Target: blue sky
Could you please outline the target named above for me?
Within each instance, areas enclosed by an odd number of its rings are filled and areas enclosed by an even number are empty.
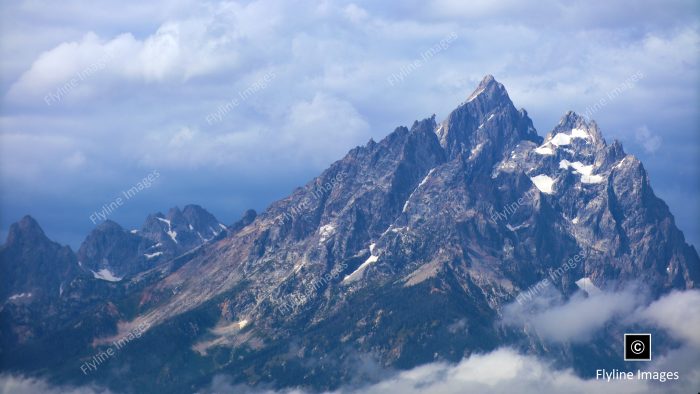
[[[190,203],[201,204],[225,223],[233,223],[246,208],[262,209],[304,183],[356,145],[382,138],[397,126],[436,114],[440,120],[468,96],[484,74],[493,74],[507,88],[516,106],[526,108],[541,136],[548,133],[568,109],[582,113],[636,73],[643,77],[593,114],[607,140],[620,139],[626,151],[639,157],[649,172],[654,191],[667,202],[690,243],[700,246],[700,139],[699,4],[694,1],[638,1],[591,4],[587,1],[403,1],[394,5],[374,2],[205,1],[99,2],[2,1],[0,49],[0,225],[3,239],[10,224],[28,213],[36,217],[51,238],[76,247],[94,226],[89,217],[156,169],[160,177],[108,216],[128,228],[139,226],[147,214]],[[420,58],[423,62],[395,84],[388,79]],[[420,54],[456,35],[435,54],[424,60]],[[216,122],[206,117],[231,102]]]

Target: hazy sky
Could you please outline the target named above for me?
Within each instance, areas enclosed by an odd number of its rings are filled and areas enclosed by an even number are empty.
[[[631,1],[627,2],[551,1],[404,1],[390,6],[376,2],[280,1],[227,2],[194,0],[136,2],[128,6],[122,1],[1,1],[0,112],[0,225],[3,239],[10,224],[28,213],[36,217],[51,239],[76,247],[94,226],[89,216],[155,170],[160,175],[151,186],[124,203],[108,217],[128,228],[140,226],[146,214],[192,203],[204,206],[223,222],[232,224],[246,208],[262,209],[304,183],[356,145],[383,138],[396,127],[434,114],[441,119],[468,96],[484,74],[492,74],[507,88],[516,106],[526,108],[541,136],[547,133],[568,109],[583,113],[636,74],[643,77],[593,113],[607,140],[621,139],[626,151],[639,157],[649,172],[654,191],[667,202],[690,242],[700,246],[700,74],[698,66],[700,31],[698,1]],[[451,37],[450,43],[425,60],[421,54]],[[410,69],[402,81],[390,78]]]

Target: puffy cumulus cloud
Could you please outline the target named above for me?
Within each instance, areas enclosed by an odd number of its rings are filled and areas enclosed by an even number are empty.
[[[532,300],[521,303],[515,302],[503,308],[503,324],[514,326],[530,327],[536,331],[543,340],[555,342],[586,342],[600,329],[615,316],[627,316],[641,304],[646,297],[636,288],[629,288],[619,292],[596,292],[589,296],[582,291],[577,292],[565,301],[560,292],[549,285],[543,292],[539,294]]]
[[[519,24],[537,27],[544,25],[551,26],[561,30],[612,28],[626,29],[632,32],[651,27],[658,28],[671,27],[680,22],[693,23],[693,13],[697,11],[692,0],[673,1],[670,8],[668,3],[662,3],[652,0],[642,0],[632,5],[626,2],[604,2],[592,4],[583,0],[564,1],[556,0],[546,0],[535,2],[526,2],[514,0],[498,0],[494,1],[482,0],[467,2],[456,0],[433,0],[426,2],[421,2],[422,10],[420,14],[423,18],[459,19],[477,23],[481,23],[486,20],[492,23]]]
[[[229,72],[237,71],[241,63],[250,63],[278,38],[273,34],[285,8],[284,3],[255,1],[245,4],[234,2],[216,2],[203,9],[192,4],[195,14],[177,19],[164,21],[155,31],[143,38],[139,38],[129,31],[112,37],[102,36],[92,31],[88,32],[79,40],[67,41],[42,52],[8,89],[7,98],[10,102],[43,103],[42,99],[48,94],[76,81],[70,93],[65,95],[69,102],[82,102],[112,89],[122,89],[118,84],[134,81],[143,86],[154,83],[169,83],[180,84],[188,81],[192,78],[215,74],[222,71]]]
[[[132,152],[137,160],[147,167],[188,168],[203,168],[233,165],[242,170],[253,171],[276,165],[270,158],[319,167],[326,166],[343,155],[348,147],[366,142],[370,137],[368,124],[350,102],[322,93],[316,93],[313,98],[295,103],[282,117],[280,129],[273,129],[257,124],[241,126],[234,131],[213,131],[204,127],[181,127],[174,132],[170,130],[147,132],[145,138],[145,142],[139,149]]]
[[[662,138],[658,135],[652,133],[647,126],[642,126],[637,128],[635,138],[636,142],[642,145],[645,151],[649,153],[655,153],[661,146],[662,142]]]
[[[369,125],[350,102],[322,93],[317,93],[311,100],[299,102],[292,107],[288,115],[282,138],[282,145],[291,147],[296,159],[308,158],[318,165],[327,164],[329,160],[339,159],[346,151],[348,146],[353,146],[366,141],[369,137]]]
[[[3,165],[0,169],[0,175],[3,183],[20,187],[24,185],[33,185],[35,190],[44,191],[53,190],[58,191],[54,184],[36,184],[36,182],[44,182],[46,177],[54,176],[61,177],[71,174],[76,175],[78,170],[83,171],[90,162],[87,156],[80,148],[85,146],[70,136],[47,134],[33,135],[29,134],[13,133],[11,134],[3,134],[0,149]],[[53,166],[46,166],[38,160],[27,160],[27,158],[40,158],[51,162]]]
[[[661,383],[645,381],[609,381],[581,378],[572,371],[537,357],[521,354],[510,348],[501,348],[489,353],[472,355],[456,364],[433,363],[391,375],[377,383],[363,386],[348,386],[329,393],[398,394],[418,394],[427,393],[446,394],[471,392],[499,394],[516,391],[523,394],[574,393],[649,394],[662,392],[671,394],[693,392],[700,381],[700,354],[697,349],[689,348],[674,352],[646,366],[645,370],[679,371],[680,380]],[[51,387],[43,381],[5,377],[0,378],[0,393],[50,393],[90,394],[105,393],[92,388],[67,389]],[[197,392],[201,394],[312,394],[307,390],[295,388],[276,390],[231,383],[227,377],[219,375],[214,378],[210,386]]]
[[[128,32],[106,41],[90,31],[78,42],[66,42],[41,54],[10,88],[8,95],[10,100],[47,102],[45,97],[52,93],[60,97],[56,102],[66,98],[76,101],[92,98],[94,94],[104,93],[106,88],[115,88],[120,81],[137,80],[143,82],[162,82],[169,79],[184,80],[211,72],[224,65],[235,66],[236,48],[227,47],[227,38],[207,35],[207,26],[203,21],[192,20],[165,23],[152,35],[141,41]]]
[[[579,30],[563,34],[562,39],[547,39],[548,35],[558,33],[523,27],[506,27],[497,26],[485,27],[484,36],[499,30],[507,29],[512,31],[508,36],[523,37],[523,45],[533,48],[529,53],[516,51],[504,62],[494,66],[496,75],[502,75],[501,79],[508,89],[516,105],[526,107],[541,133],[552,127],[567,108],[586,115],[598,122],[607,138],[615,137],[627,142],[635,142],[635,129],[653,119],[632,115],[632,108],[656,113],[664,121],[655,121],[652,126],[663,123],[664,134],[671,136],[677,132],[666,125],[694,116],[696,110],[687,104],[697,101],[698,93],[684,87],[685,81],[697,79],[697,60],[687,53],[687,48],[700,48],[700,35],[697,28],[685,26],[673,31],[652,31],[633,39],[618,31],[604,30]],[[489,48],[484,48],[482,58],[493,60]],[[575,50],[568,49],[572,42],[576,43]],[[668,100],[679,105],[663,105]],[[535,73],[538,69],[547,71],[540,74]],[[503,50],[511,45],[504,43]]]
[[[549,285],[546,289],[528,301],[521,303],[514,302],[503,308],[502,322],[506,325],[534,329],[542,340],[552,342],[585,342],[614,319],[625,324],[642,324],[655,326],[683,342],[700,350],[700,333],[696,328],[700,323],[700,290],[674,291],[651,302],[647,293],[640,286],[631,286],[619,291],[598,291],[587,297],[583,291],[575,292],[569,299],[565,299],[559,291]]]
[[[69,386],[53,386],[41,379],[9,375],[4,374],[0,376],[0,394],[36,394],[40,393],[45,394],[111,394],[112,392],[106,389],[103,389],[92,386],[75,387]]]
[[[696,349],[672,355],[648,366],[648,370],[671,370],[682,371],[678,381],[667,381],[661,384],[644,381],[607,381],[581,378],[572,371],[536,357],[521,354],[510,348],[501,348],[489,353],[472,355],[456,364],[433,363],[395,374],[378,383],[362,387],[343,387],[333,393],[400,394],[424,393],[457,394],[472,392],[486,394],[516,392],[526,394],[569,393],[593,393],[640,394],[664,392],[669,393],[682,393],[695,391],[698,378],[700,356]],[[284,393],[309,393],[295,389],[284,391],[255,389],[241,385],[231,385],[225,377],[220,376],[215,378],[210,387],[199,392],[203,394],[212,393],[226,394],[235,393],[265,394]]]
[[[668,295],[652,303],[647,307],[637,313],[638,319],[642,321],[648,321],[666,330],[672,335],[677,338],[692,344],[699,349],[700,349],[700,318],[700,290],[689,290],[687,291],[675,291]]]
[[[659,386],[638,381],[614,382],[597,381],[593,379],[583,379],[577,376],[569,369],[562,368],[539,358],[520,354],[511,349],[503,348],[490,353],[473,355],[454,365],[439,363],[424,366],[405,372],[367,388],[359,389],[355,392],[372,393],[441,393],[445,394],[456,393],[475,392],[487,394],[512,392],[540,394],[545,393],[657,393]],[[664,392],[682,392],[691,388],[696,382],[685,380],[678,383],[669,383],[663,386]]]
[[[190,169],[201,170],[205,168],[214,168],[231,165],[235,165],[241,170],[253,170],[258,166],[264,166],[269,164],[266,159],[271,152],[277,152],[280,146],[270,139],[270,144],[263,152],[259,148],[262,139],[274,137],[266,131],[251,129],[225,133],[213,133],[197,128],[181,127],[173,133],[169,130],[150,132],[145,136],[145,144],[137,151],[132,152],[135,160],[147,167],[154,167],[176,169]]]
[[[368,14],[366,10],[353,3],[346,6],[343,10],[344,15],[351,21],[354,23],[361,23],[368,19]]]

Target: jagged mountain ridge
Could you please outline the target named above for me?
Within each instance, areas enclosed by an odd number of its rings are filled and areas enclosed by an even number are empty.
[[[570,112],[544,139],[538,136],[525,110],[516,110],[502,85],[487,75],[471,96],[438,125],[433,117],[396,130],[381,141],[355,148],[322,174],[221,239],[215,240],[145,280],[140,275],[130,281],[141,284],[125,295],[112,322],[91,336],[98,343],[106,343],[117,335],[146,324],[150,333],[114,363],[130,365],[141,374],[130,375],[135,387],[195,389],[216,372],[224,372],[245,383],[274,380],[279,386],[306,385],[316,388],[333,388],[351,378],[353,352],[372,354],[382,365],[406,368],[437,359],[457,360],[465,355],[522,339],[522,334],[493,329],[501,307],[573,255],[582,253],[584,262],[561,277],[556,286],[567,295],[576,290],[575,281],[586,276],[601,287],[617,287],[641,278],[657,295],[674,289],[695,288],[698,280],[698,257],[694,248],[686,244],[665,204],[654,196],[642,165],[616,142],[608,146],[596,125]],[[157,349],[161,336],[170,337],[180,357],[169,359],[163,355],[157,365],[137,359],[138,349]],[[160,374],[163,369],[180,373],[153,384],[146,377]],[[529,199],[512,210],[504,210],[525,196]],[[206,365],[197,371],[187,367],[190,362]]]
[[[190,204],[181,211],[176,206],[165,215],[158,213],[149,216],[140,230],[126,231],[115,222],[107,220],[96,227],[86,238],[76,253],[67,246],[62,246],[48,239],[36,220],[29,215],[11,226],[6,243],[0,247],[0,268],[3,280],[0,290],[2,330],[0,353],[7,354],[8,349],[48,337],[76,319],[88,316],[109,326],[113,325],[115,316],[112,301],[121,297],[130,290],[118,286],[122,280],[126,281],[168,265],[172,259],[215,239],[230,231],[203,208]],[[204,230],[208,232],[209,240],[199,236]],[[256,214],[248,211],[246,223]],[[170,242],[162,242],[166,237]]]
[[[492,168],[509,164],[506,152],[531,148],[539,141],[525,112],[515,110],[501,85],[488,75],[466,103],[453,112],[444,123],[437,127],[433,119],[416,122],[411,129],[399,128],[380,143],[370,142],[367,146],[354,149],[342,160],[333,165],[318,178],[288,198],[274,204],[249,227],[218,251],[241,267],[241,272],[252,271],[263,261],[276,261],[276,266],[289,272],[298,271],[307,264],[304,254],[314,254],[316,261],[309,263],[307,269],[330,270],[334,265],[357,256],[369,256],[369,244],[376,240],[378,250],[382,250],[382,237],[395,239],[386,232],[420,220],[423,224],[445,212],[444,207],[425,202],[433,197],[429,194],[432,176],[438,181],[453,181],[456,175],[472,178],[473,186],[494,182]],[[521,177],[526,174],[515,171],[512,179],[504,179],[503,183],[518,185],[505,197],[486,192],[462,190],[463,195],[441,204],[449,205],[449,212],[461,211],[468,218],[478,217],[475,230],[482,231],[487,221],[485,213],[501,207],[497,203],[484,207],[484,201],[502,201],[503,205],[515,200],[534,185]],[[591,127],[595,136],[597,164],[610,166],[614,160],[626,157],[618,142],[609,148],[597,131],[597,126],[583,123],[583,127]],[[632,155],[628,162],[636,168],[640,184],[631,185],[643,193],[651,192],[643,167]],[[312,192],[340,173],[345,180],[320,199],[315,199]],[[305,204],[306,214],[278,224],[285,211],[295,209],[294,205],[310,199],[312,204]],[[531,256],[533,260],[560,262],[567,254],[547,251]],[[406,215],[406,209],[414,205],[412,201],[422,201],[422,205],[436,210],[423,215]],[[332,226],[334,235],[324,237],[323,243],[332,238],[333,248],[318,248],[323,226]],[[675,272],[683,279],[671,279],[692,287],[697,280],[690,270]],[[567,126],[567,122],[582,122],[581,118],[570,112],[552,133],[558,134]],[[532,219],[537,220],[555,201],[545,201],[548,206],[533,206]],[[603,185],[577,182],[575,187],[586,187],[585,193],[600,192]],[[277,253],[282,250],[293,259],[301,259],[301,264],[286,257],[288,265],[280,265]],[[562,241],[576,245],[573,235],[565,231]],[[220,283],[219,289],[231,288],[238,278],[232,275],[230,284]],[[627,237],[617,226],[613,238]],[[614,212],[604,211],[601,219],[610,220]],[[494,245],[502,245],[508,238],[501,236]],[[495,181],[500,187],[501,172],[497,172]],[[652,193],[653,203],[662,204]],[[673,222],[669,214],[662,219]],[[294,248],[285,247],[291,242],[295,243]],[[351,262],[350,267],[357,268],[358,264]],[[436,244],[424,242],[434,248]],[[220,277],[218,272],[210,278]],[[207,269],[215,268],[211,263]]]
[[[123,277],[141,272],[193,249],[217,237],[226,226],[222,224],[211,214],[198,205],[187,205],[181,210],[177,207],[170,209],[166,215],[159,213],[149,215],[140,230],[126,231],[113,221],[108,220],[100,224],[91,232],[78,250],[78,258],[81,263],[93,271],[107,270],[114,277]]]

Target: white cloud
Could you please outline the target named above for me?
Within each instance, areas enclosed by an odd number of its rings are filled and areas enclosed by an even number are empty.
[[[109,394],[113,392],[92,386],[75,387],[67,386],[53,386],[44,380],[35,378],[23,377],[8,375],[0,375],[0,394],[35,394],[39,393],[46,394]]]
[[[345,7],[343,11],[346,17],[351,21],[355,23],[361,23],[367,19],[368,15],[367,11],[353,3],[351,3]]]
[[[643,321],[648,321],[666,330],[672,335],[677,338],[692,344],[700,349],[700,312],[700,290],[689,290],[684,292],[676,291],[654,302],[637,313],[638,318]]]
[[[80,151],[76,151],[69,156],[65,158],[62,162],[65,168],[71,170],[77,169],[83,166],[86,162],[86,158],[84,154]]]
[[[644,299],[640,292],[632,288],[619,292],[600,292],[587,297],[582,291],[575,292],[569,300],[564,300],[559,292],[549,285],[545,291],[537,295],[534,300],[523,303],[514,302],[504,308],[503,317],[504,323],[508,325],[531,327],[536,331],[543,340],[550,342],[585,342],[615,316],[627,315],[638,306]]]
[[[303,100],[295,104],[284,114],[281,129],[268,129],[252,124],[243,124],[234,131],[214,130],[203,127],[182,127],[176,130],[153,131],[146,134],[146,143],[132,152],[137,160],[147,167],[152,166],[172,168],[198,168],[214,166],[235,165],[240,170],[252,171],[272,165],[268,158],[285,159],[298,165],[312,165],[316,167],[324,167],[344,155],[347,147],[366,142],[370,138],[368,124],[349,102],[318,92],[311,100]]]
[[[680,371],[680,380],[655,383],[644,381],[607,381],[581,378],[572,371],[536,357],[521,354],[510,348],[501,348],[489,353],[473,355],[456,364],[437,362],[401,372],[378,383],[362,387],[344,387],[332,393],[395,394],[420,394],[424,393],[447,394],[461,394],[467,392],[476,392],[484,394],[515,392],[525,394],[572,393],[650,394],[662,391],[669,394],[694,392],[700,374],[700,354],[697,349],[690,348],[675,352],[647,366],[647,370]],[[91,388],[70,389],[53,387],[40,380],[3,376],[0,380],[0,393],[45,393],[94,394],[102,392]],[[224,376],[217,376],[209,387],[198,392],[202,394],[226,394],[239,393],[262,394],[310,394],[303,389],[275,390],[248,387],[243,385],[232,385]]]
[[[674,291],[648,304],[646,293],[638,287],[629,287],[623,290],[614,292],[602,291],[586,297],[582,291],[577,292],[565,301],[559,291],[550,286],[531,300],[521,304],[516,302],[503,307],[503,323],[507,325],[535,329],[541,339],[548,342],[585,342],[593,335],[614,319],[627,324],[641,324],[646,326],[650,324],[666,331],[675,338],[700,349],[700,331],[696,329],[700,324],[700,290]]]
[[[651,132],[647,126],[643,126],[636,129],[635,138],[636,142],[642,145],[645,151],[649,153],[655,153],[661,146],[662,140],[660,136]]]
[[[318,93],[309,101],[302,101],[295,104],[291,109],[288,115],[282,137],[282,145],[290,147],[296,154],[296,158],[305,158],[315,162],[319,165],[327,164],[331,161],[338,159],[347,152],[347,147],[366,142],[369,138],[369,125],[358,112],[350,102],[322,93]]]
[[[687,351],[677,352],[647,366],[649,370],[680,371],[680,380],[661,383],[651,383],[647,381],[607,381],[581,378],[568,369],[536,357],[521,354],[510,348],[501,348],[489,353],[472,355],[456,364],[434,363],[401,372],[378,383],[363,387],[343,387],[333,393],[394,394],[432,393],[441,394],[458,394],[472,392],[486,394],[516,392],[526,394],[571,393],[581,393],[650,394],[662,391],[666,393],[679,393],[694,392],[698,379],[700,355],[696,349],[688,348]],[[254,390],[241,385],[231,385],[223,377],[218,377],[208,389],[201,391],[202,394],[213,393],[225,394],[234,393],[276,393],[271,390]],[[303,393],[303,391],[293,390],[285,393]]]
[[[179,82],[215,71],[224,65],[235,67],[236,49],[226,44],[230,41],[225,36],[211,36],[204,20],[187,20],[166,23],[144,40],[138,40],[128,32],[108,40],[103,39],[90,31],[80,41],[66,42],[41,54],[10,88],[8,95],[10,100],[28,102],[32,100],[43,104],[45,96],[60,89],[73,80],[77,81],[75,89],[83,92],[78,99],[72,90],[66,97],[83,100],[89,99],[98,94],[104,94],[108,88],[115,88],[120,81],[136,80],[144,83],[172,81]]]
[[[31,185],[35,190],[42,191],[52,190],[57,191],[62,190],[50,183],[46,183],[48,178],[66,176],[67,174],[76,175],[75,170],[81,169],[87,163],[87,157],[81,149],[81,144],[72,137],[52,134],[30,135],[18,133],[4,134],[0,146],[0,177],[3,181],[16,187],[22,188],[26,185]],[[49,166],[45,165],[42,160],[50,161],[53,165]],[[28,158],[36,158],[36,160],[28,160]],[[86,171],[81,174],[87,175]]]

